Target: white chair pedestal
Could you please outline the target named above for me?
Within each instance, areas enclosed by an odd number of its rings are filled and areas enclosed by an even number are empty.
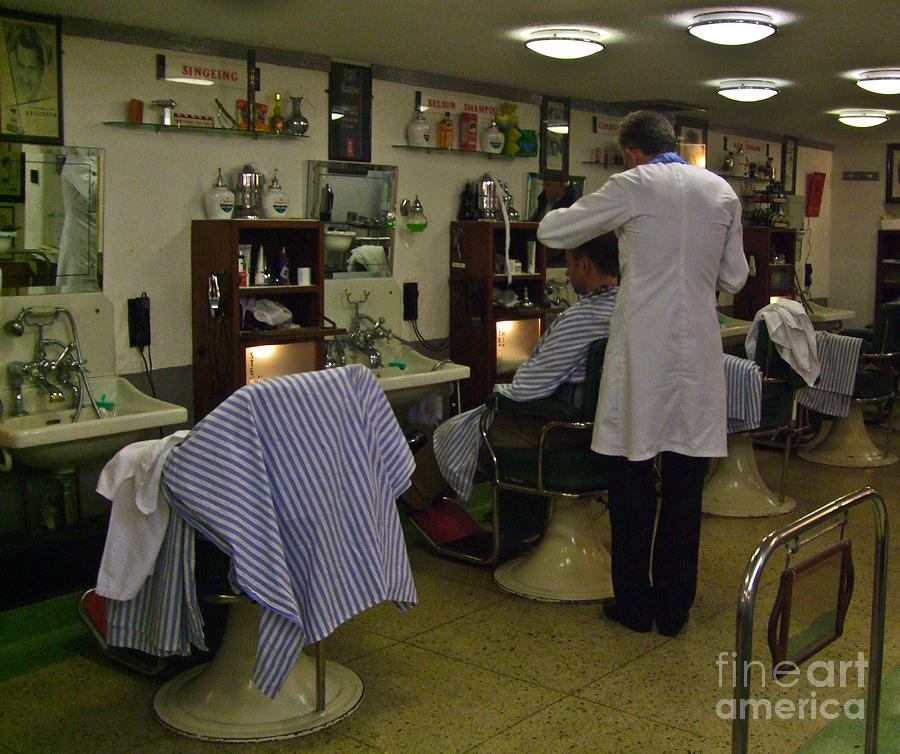
[[[551,512],[546,530],[537,545],[524,555],[501,565],[495,570],[493,578],[501,588],[518,595],[538,600],[560,602],[591,602],[612,596],[611,561],[594,520],[590,498],[576,499],[564,497],[550,497]]]
[[[702,511],[709,514],[734,517],[761,517],[782,514],[790,511],[797,505],[794,500],[785,496],[782,502],[766,485],[758,472],[751,436],[739,433],[728,435],[728,456],[719,459],[717,467],[703,485]]]
[[[154,711],[162,724],[178,733],[194,738],[225,742],[264,741],[305,735],[332,725],[352,713],[360,703],[364,692],[362,680],[352,671],[334,662],[324,662],[324,708],[317,710],[317,685],[316,658],[301,653],[279,693],[273,700],[258,690],[251,680],[258,638],[259,606],[241,594],[230,606],[226,629],[219,649],[210,663],[192,668],[170,680],[159,689],[153,700]]]
[[[871,468],[891,465],[897,463],[898,457],[892,453],[886,454],[874,445],[865,426],[862,406],[859,401],[854,400],[851,404],[850,412],[847,417],[835,419],[831,430],[825,439],[810,451],[801,451],[797,454],[802,459],[819,464],[851,468]]]

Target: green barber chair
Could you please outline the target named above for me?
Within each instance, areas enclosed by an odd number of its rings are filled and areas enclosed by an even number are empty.
[[[481,433],[490,457],[494,543],[489,557],[496,561],[500,540],[500,496],[539,495],[548,499],[546,527],[537,544],[525,554],[499,566],[494,573],[495,582],[506,590],[523,596],[546,601],[575,602],[596,601],[612,595],[609,555],[596,526],[594,502],[602,497],[607,487],[606,460],[589,448],[607,340],[603,338],[593,342],[589,348],[586,377],[581,401],[576,404],[550,398],[518,403],[495,395],[486,407],[481,420]],[[498,447],[490,440],[490,419],[509,414],[539,416],[544,422],[537,448]]]

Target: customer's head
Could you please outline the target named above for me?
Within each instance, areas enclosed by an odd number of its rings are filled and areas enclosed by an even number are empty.
[[[620,124],[617,137],[620,148],[626,153],[631,150],[638,150],[646,156],[652,157],[664,152],[675,151],[676,145],[676,138],[673,126],[666,117],[659,113],[651,111],[636,111],[627,115]]]
[[[576,293],[582,295],[590,292],[601,285],[612,285],[618,282],[619,274],[617,237],[612,231],[594,238],[576,248],[566,250],[567,267],[566,273]]]

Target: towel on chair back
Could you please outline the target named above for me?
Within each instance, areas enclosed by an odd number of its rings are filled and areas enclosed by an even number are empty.
[[[404,610],[417,600],[395,502],[408,485],[414,463],[406,441],[375,377],[361,364],[264,380],[242,387],[200,422],[182,444],[172,451],[162,474],[174,510],[231,556],[233,584],[262,606],[254,682],[265,694],[275,696],[302,646],[320,640],[353,615],[388,599]]]

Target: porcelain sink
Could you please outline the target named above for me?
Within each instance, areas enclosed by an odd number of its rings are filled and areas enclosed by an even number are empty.
[[[447,361],[437,361],[421,354],[403,343],[378,341],[376,346],[382,355],[383,366],[372,370],[385,393],[389,403],[394,408],[405,406],[416,402],[439,386],[470,377],[470,367]],[[348,348],[346,355],[348,363],[366,363],[366,355]]]
[[[188,410],[175,404],[156,399],[143,393],[122,377],[113,376],[89,379],[95,400],[103,402],[101,396],[112,406],[106,410],[107,415],[99,420],[88,404],[84,406],[77,422],[70,422],[73,408],[50,408],[49,404],[42,410],[35,410],[26,415],[14,417],[4,416],[0,422],[0,448],[9,452],[14,460],[24,465],[46,469],[60,469],[71,468],[112,455],[127,444],[149,437],[148,429],[186,423]]]
[[[720,312],[718,315],[720,326],[720,334],[723,339],[737,337],[744,337],[749,332],[752,322],[733,318],[729,316],[725,315]]]

